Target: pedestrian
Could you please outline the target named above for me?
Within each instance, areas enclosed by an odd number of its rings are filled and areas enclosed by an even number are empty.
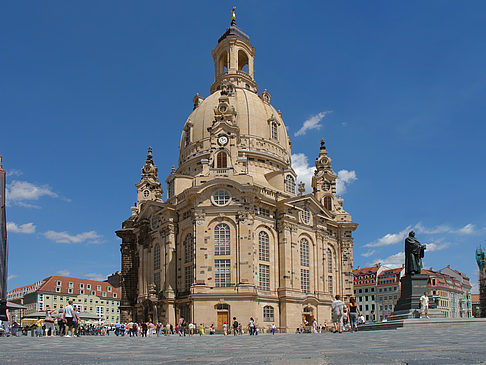
[[[165,336],[169,336],[170,334],[170,325],[168,322],[165,327]]]
[[[238,334],[238,330],[239,324],[236,318],[237,317],[233,317],[233,333],[235,337]]]
[[[63,317],[63,312],[65,311],[61,308],[57,316],[57,323],[59,327],[59,333],[60,337],[63,337],[65,333],[65,321]]]
[[[249,334],[251,335],[255,335],[255,323],[253,318],[251,317],[250,316],[249,329]]]
[[[335,333],[336,332],[342,333],[342,327],[344,310],[345,304],[340,299],[340,295],[336,295],[335,298],[331,306],[332,320],[334,324]]]
[[[272,322],[271,329],[272,335],[274,335],[276,330],[276,325],[273,323]]]
[[[205,335],[204,323],[203,325],[201,322],[200,326],[199,333],[200,336]]]
[[[425,316],[425,318],[429,319],[428,313],[429,303],[429,298],[427,292],[423,292],[425,293],[420,297],[421,313],[420,318],[422,318],[422,316]]]
[[[225,337],[227,334],[227,324],[225,321],[223,324],[223,331]]]
[[[41,337],[42,335],[43,322],[42,319],[38,318],[36,322],[36,328],[35,333],[36,337]]]
[[[349,312],[350,330],[352,331],[356,331],[358,330],[357,323],[358,316],[360,315],[359,307],[358,306],[355,298],[351,296],[349,306]]]
[[[210,336],[211,335],[214,335],[215,333],[215,331],[214,324],[211,324],[209,331]]]
[[[74,330],[74,319],[76,315],[73,306],[72,307],[73,301],[69,299],[69,304],[65,307],[63,317],[66,323],[65,328],[65,337],[70,337],[75,335]],[[70,331],[71,335],[68,334]]]
[[[349,320],[348,313],[346,305],[343,309],[343,331],[347,331]]]
[[[313,330],[313,331],[316,335],[318,333],[317,326],[318,325],[316,320],[315,318],[312,324]]]
[[[156,331],[157,337],[160,337],[161,329],[161,323],[159,322],[157,322],[156,327]]]
[[[52,316],[52,312],[50,309],[46,309],[45,326],[45,336],[48,336],[50,330],[50,337],[54,337],[54,332],[55,328],[54,323],[54,319]]]
[[[147,322],[142,322],[141,327],[142,327],[141,330],[141,336],[143,337],[147,337],[148,326]]]

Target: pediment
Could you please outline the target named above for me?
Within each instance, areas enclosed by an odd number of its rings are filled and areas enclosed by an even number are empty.
[[[323,216],[327,219],[334,220],[334,214],[328,211],[315,199],[314,195],[310,194],[298,196],[281,201],[280,203],[284,203],[284,204],[298,207],[303,209],[307,208],[313,212],[314,214],[318,214]]]

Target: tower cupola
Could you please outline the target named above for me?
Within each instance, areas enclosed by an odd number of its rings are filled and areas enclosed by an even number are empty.
[[[152,153],[152,147],[149,147],[147,157],[144,165],[142,169],[141,181],[136,185],[137,189],[137,206],[140,206],[141,202],[149,200],[162,202],[162,188],[158,178],[158,169],[154,163]]]
[[[258,88],[254,78],[254,68],[253,68],[255,53],[255,48],[251,45],[249,36],[237,27],[236,22],[235,7],[234,7],[230,26],[218,40],[218,44],[212,53],[215,67],[215,80],[210,89],[211,94],[221,88],[221,84],[225,82],[230,83],[238,87],[248,89],[256,93],[258,92]]]

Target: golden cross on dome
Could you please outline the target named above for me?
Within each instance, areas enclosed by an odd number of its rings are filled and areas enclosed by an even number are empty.
[[[233,6],[232,11],[232,25],[235,24],[236,24],[236,16],[235,9],[236,11],[236,6]]]

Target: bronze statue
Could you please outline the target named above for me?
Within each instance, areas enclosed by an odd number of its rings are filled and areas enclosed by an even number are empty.
[[[422,259],[424,256],[424,252],[426,249],[426,245],[419,242],[415,237],[415,232],[411,231],[408,236],[405,240],[405,275],[421,274],[422,266]]]

